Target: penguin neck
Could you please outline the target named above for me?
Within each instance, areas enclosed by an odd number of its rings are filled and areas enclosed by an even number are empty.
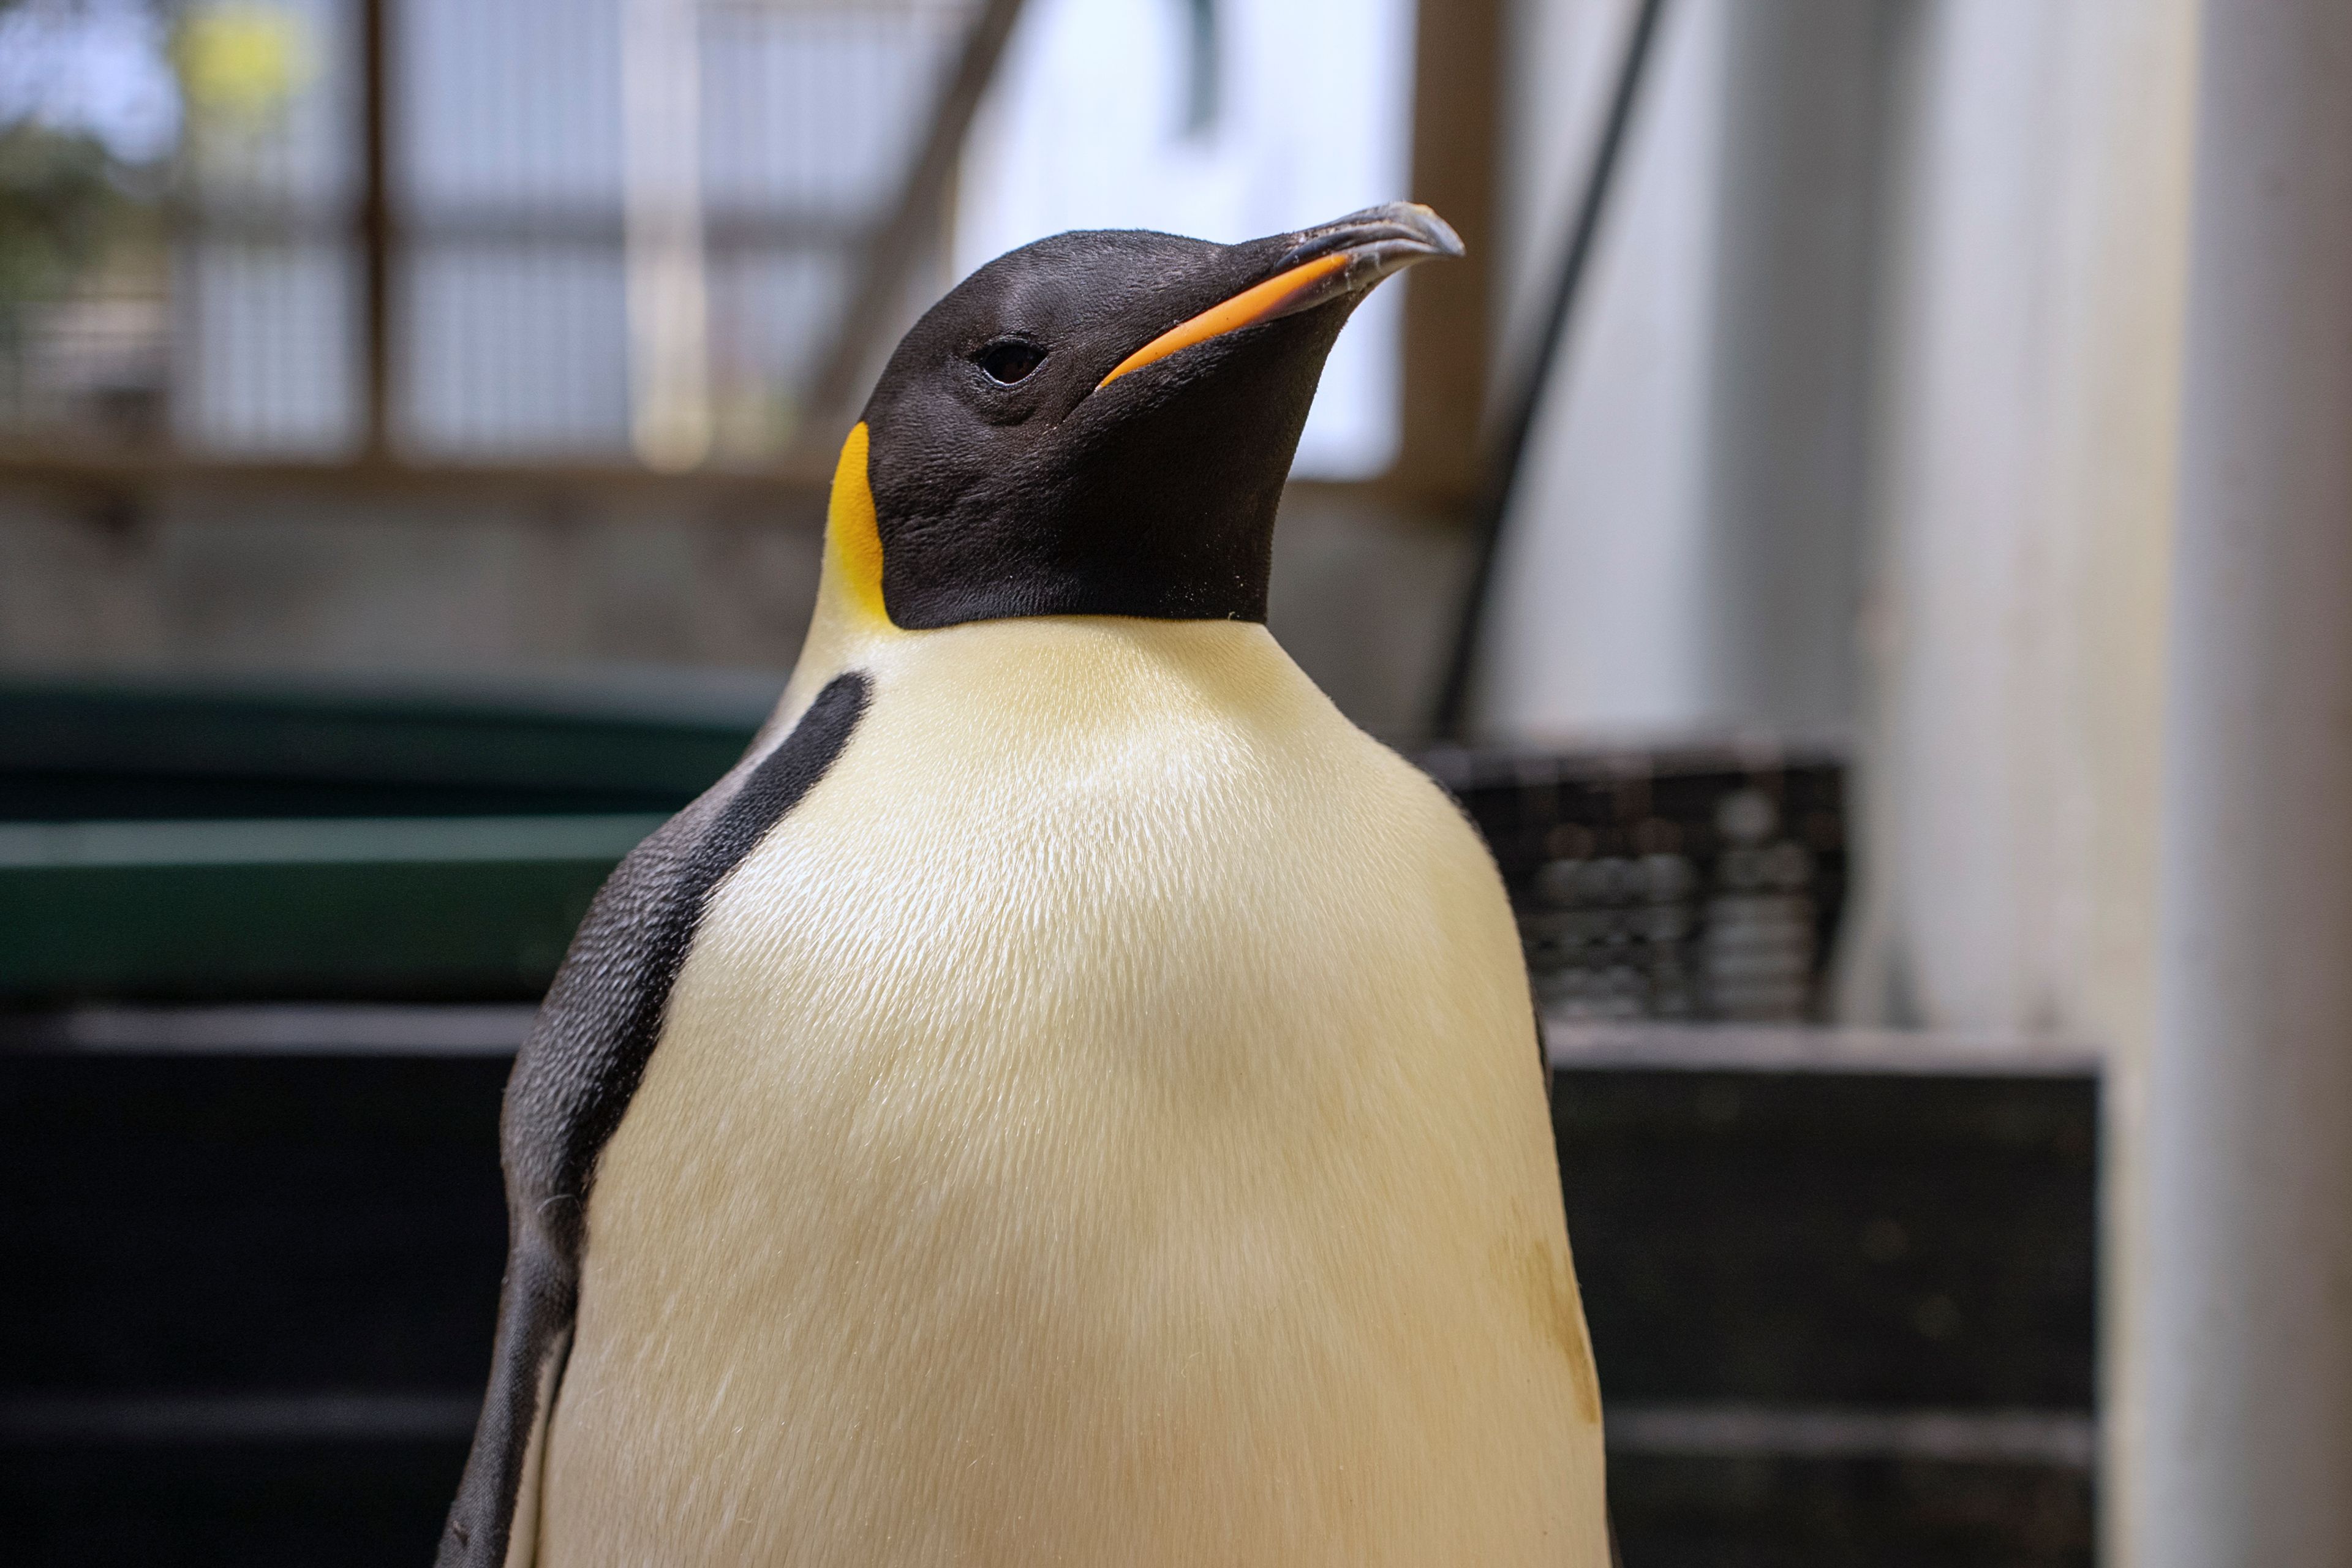
[[[793,699],[809,700],[832,677],[866,660],[877,647],[916,635],[899,630],[858,592],[840,563],[829,527],[824,563],[808,630],[787,690],[786,705],[798,711]]]
[[[800,662],[761,746],[786,731],[833,677],[854,668],[869,677],[880,707],[895,711],[906,694],[921,692],[920,707],[950,693],[950,710],[935,710],[939,721],[1013,740],[1065,731],[1090,735],[1120,730],[1165,731],[1282,711],[1298,721],[1329,704],[1261,624],[1229,620],[1180,620],[1108,616],[1013,616],[920,631],[878,630],[822,600]]]
[[[829,680],[846,670],[897,663],[932,645],[974,668],[995,666],[1002,656],[1013,656],[996,679],[1015,688],[1069,675],[1074,661],[1097,680],[1155,668],[1164,674],[1191,668],[1215,684],[1223,673],[1241,667],[1263,667],[1304,680],[1257,619],[1184,619],[1090,614],[1027,616],[967,621],[936,628],[906,629],[893,622],[882,586],[882,550],[868,474],[868,429],[862,422],[849,434],[837,462],[828,509],[819,588],[803,649],[782,699],[754,749],[761,748],[791,727]]]
[[[797,719],[822,687],[835,675],[864,661],[877,646],[906,636],[889,618],[881,586],[881,552],[874,502],[867,477],[869,438],[863,422],[852,429],[841,450],[830,495],[818,594],[803,648],[778,709],[763,734],[772,733]]]
[[[937,748],[972,759],[1066,759],[1131,752],[1133,757],[1171,755],[1228,732],[1270,728],[1287,733],[1325,720],[1344,722],[1261,624],[1097,616],[1044,616],[972,622],[868,644],[852,657],[872,684],[871,722],[883,729],[911,723]],[[812,668],[807,681],[821,689],[820,674]]]

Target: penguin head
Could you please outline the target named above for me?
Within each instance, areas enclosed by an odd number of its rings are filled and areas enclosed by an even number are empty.
[[[833,508],[838,533],[846,513],[859,534],[850,552],[878,582],[878,608],[894,626],[912,630],[1028,615],[1108,615],[1173,619],[1264,620],[1275,512],[1327,354],[1352,309],[1381,278],[1420,259],[1463,254],[1454,232],[1426,207],[1400,202],[1312,228],[1229,246],[1147,231],[1068,232],[1013,251],[978,269],[932,308],[897,346],[845,450]]]

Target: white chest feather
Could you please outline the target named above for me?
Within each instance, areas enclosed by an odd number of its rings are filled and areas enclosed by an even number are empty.
[[[1068,619],[989,623],[879,643],[857,660],[874,680],[868,711],[831,773],[717,891],[673,996],[666,1034],[597,1173],[575,1342],[547,1441],[539,1548],[541,1564],[1603,1564],[1599,1403],[1561,1223],[1524,973],[1500,887],[1470,831],[1433,787],[1348,725],[1256,626]]]

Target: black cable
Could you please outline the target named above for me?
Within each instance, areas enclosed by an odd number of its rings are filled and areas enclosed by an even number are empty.
[[[1619,164],[1627,129],[1665,0],[1643,0],[1627,37],[1608,115],[1594,149],[1550,300],[1525,372],[1510,400],[1483,468],[1472,519],[1474,563],[1458,615],[1449,661],[1432,719],[1432,738],[1443,741],[1462,740],[1473,672],[1506,516],[1521,472],[1534,421],[1562,349],[1605,203]]]

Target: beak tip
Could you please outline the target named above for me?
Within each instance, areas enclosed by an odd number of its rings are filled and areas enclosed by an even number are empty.
[[[1286,265],[1338,249],[1351,254],[1362,266],[1359,275],[1367,286],[1402,268],[1433,258],[1461,258],[1467,248],[1453,226],[1427,205],[1397,200],[1367,208],[1296,235]]]
[[[1465,257],[1466,249],[1457,232],[1428,205],[1400,200],[1364,209],[1326,225],[1288,236],[1289,247],[1275,273],[1204,311],[1171,327],[1118,363],[1096,384],[1097,391],[1187,346],[1251,325],[1307,310],[1345,295],[1361,295],[1395,272],[1427,259]]]
[[[1456,230],[1430,206],[1417,203],[1395,203],[1402,215],[1408,212],[1424,231],[1435,255],[1452,258],[1461,258],[1467,255],[1466,247]]]

